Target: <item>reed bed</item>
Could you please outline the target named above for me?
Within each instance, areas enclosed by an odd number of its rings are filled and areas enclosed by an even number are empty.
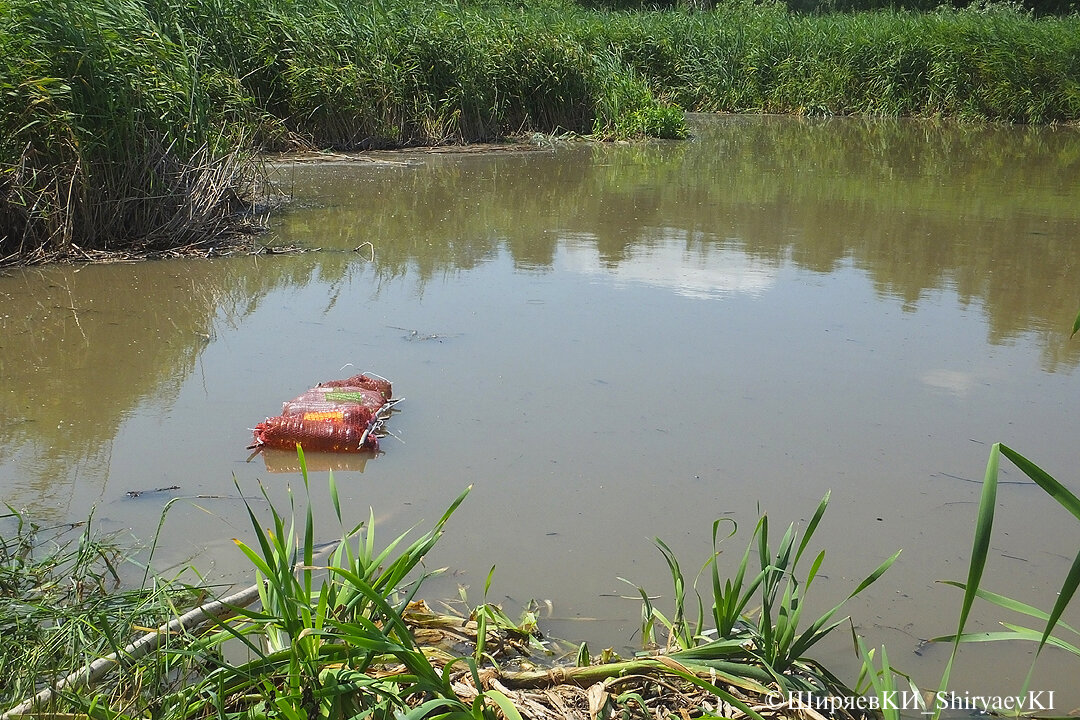
[[[97,250],[149,252],[178,247],[200,247],[223,234],[255,230],[253,199],[258,196],[257,152],[313,146],[346,150],[485,141],[519,133],[567,133],[607,139],[685,136],[682,110],[927,116],[1021,123],[1080,121],[1080,16],[1035,18],[1010,6],[938,11],[800,15],[778,2],[728,1],[709,11],[677,10],[630,12],[590,10],[563,0],[441,2],[334,0],[63,0],[45,5],[29,0],[10,0],[0,11],[0,264],[70,257]]]
[[[78,255],[87,250],[148,250],[210,242],[227,230],[248,230],[257,174],[256,151],[316,146],[347,150],[480,141],[520,132],[591,134],[603,138],[684,135],[682,111],[656,101],[643,78],[624,66],[613,51],[588,51],[579,41],[509,15],[484,15],[452,4],[368,3],[349,1],[225,0],[194,4],[172,0],[66,0],[44,7],[28,0],[13,0],[0,15],[0,89],[0,264]]]
[[[1080,121],[1080,16],[1037,18],[1009,6],[922,13],[886,10],[870,13],[797,14],[787,11],[781,3],[751,5],[735,3],[707,13],[656,12],[593,17],[588,33],[595,42],[618,47],[625,61],[647,77],[654,92],[690,111],[756,112],[832,115],[947,117],[973,121],[1042,124]]]

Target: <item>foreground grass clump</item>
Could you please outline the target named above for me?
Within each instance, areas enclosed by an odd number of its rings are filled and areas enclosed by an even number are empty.
[[[428,572],[421,565],[469,490],[457,497],[431,530],[407,545],[403,535],[377,548],[371,519],[351,527],[345,523],[332,473],[330,495],[342,536],[330,545],[317,544],[310,503],[300,511],[291,499],[287,516],[270,506],[268,528],[248,505],[255,543],[236,542],[255,570],[255,585],[219,601],[206,602],[183,614],[175,608],[191,604],[191,589],[171,586],[150,596],[157,611],[148,625],[131,625],[132,610],[146,606],[144,596],[124,592],[111,597],[116,612],[100,613],[82,597],[65,598],[64,623],[33,614],[17,636],[5,632],[0,641],[5,658],[59,648],[3,687],[3,720],[29,712],[79,712],[94,717],[290,717],[457,718],[522,720],[522,709],[536,719],[592,715],[633,717],[708,712],[761,719],[752,706],[768,699],[776,710],[788,707],[782,697],[791,689],[850,694],[845,685],[803,654],[838,623],[830,621],[835,610],[799,629],[801,601],[824,557],[819,553],[804,583],[794,573],[827,503],[823,501],[800,542],[791,526],[774,553],[769,544],[768,519],[762,516],[750,544],[757,548],[760,571],[748,571],[750,549],[735,578],[722,583],[713,557],[711,576],[713,629],[706,630],[702,615],[694,624],[684,616],[685,584],[676,560],[661,542],[675,582],[676,611],[670,622],[645,599],[646,640],[653,641],[656,622],[668,626],[669,644],[662,650],[651,644],[640,656],[624,660],[607,650],[595,659],[584,645],[574,651],[541,638],[531,609],[516,624],[498,607],[484,603],[459,616],[439,615],[415,598]],[[60,566],[18,562],[30,542],[21,533],[5,545],[7,605],[32,604],[33,588],[57,583]],[[764,604],[754,620],[743,612],[755,596]],[[856,593],[885,571],[890,559],[861,584]],[[310,492],[302,451],[299,458],[305,491]]]
[[[169,617],[176,605],[189,604],[197,595],[185,587],[157,583],[141,589],[121,589],[118,568],[125,550],[114,539],[94,537],[90,525],[41,528],[13,510],[0,516],[0,707],[5,709],[70,673],[76,672],[113,649],[140,626],[157,626]]]
[[[445,718],[484,720],[551,720],[568,717],[638,718],[705,714],[761,720],[760,708],[772,717],[815,718],[799,697],[852,699],[866,694],[880,703],[895,690],[897,678],[919,695],[913,683],[857,638],[864,660],[863,674],[853,690],[806,653],[847,619],[834,619],[843,602],[815,619],[802,618],[807,594],[823,566],[825,551],[817,551],[804,574],[797,571],[830,500],[827,494],[801,534],[793,523],[773,546],[767,514],[761,516],[733,576],[723,578],[717,564],[724,520],[713,523],[713,554],[702,569],[706,599],[687,581],[670,547],[656,540],[673,577],[673,611],[666,616],[641,588],[643,652],[626,660],[607,650],[595,658],[584,644],[575,650],[539,635],[535,610],[528,608],[515,623],[499,607],[484,602],[462,614],[438,614],[416,597],[428,572],[421,566],[468,491],[456,498],[430,531],[408,545],[403,535],[377,548],[372,520],[346,526],[332,473],[329,493],[342,537],[334,543],[317,544],[310,503],[299,513],[291,494],[288,516],[270,506],[268,528],[248,505],[255,543],[236,542],[255,570],[254,586],[181,614],[177,608],[200,602],[202,590],[160,583],[152,590],[114,592],[116,549],[83,533],[75,542],[53,542],[51,551],[41,552],[35,529],[15,513],[8,514],[0,548],[0,704],[2,720],[30,713],[75,712],[102,718],[306,717]],[[967,583],[950,583],[966,590],[957,634],[935,640],[958,643],[1022,639],[1053,645],[1076,655],[1080,650],[1052,634],[1056,628],[1078,632],[1059,620],[1080,584],[1080,560],[1069,572],[1053,611],[1046,613],[980,587],[994,511],[998,458],[1003,454],[1063,506],[1080,518],[1080,500],[1037,466],[1005,446],[994,445],[988,465]],[[965,621],[976,597],[1045,622],[1042,631],[1011,625],[1006,632],[964,634]],[[867,576],[847,597],[853,597],[878,579],[896,559],[898,552]],[[305,492],[310,493],[302,451],[299,457]],[[840,702],[833,716],[854,720]],[[951,658],[940,685],[947,692]]]

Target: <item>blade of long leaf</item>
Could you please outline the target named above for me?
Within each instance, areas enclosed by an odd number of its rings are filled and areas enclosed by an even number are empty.
[[[1080,499],[1041,468],[1019,453],[1004,445],[1000,445],[1000,451],[1004,455],[1057,502],[1080,520]],[[1024,692],[1028,687],[1034,672],[1035,663],[1064,611],[1072,599],[1080,583],[1080,553],[1075,559],[1064,581],[1054,606],[1047,619],[1045,628],[1023,687]]]
[[[463,712],[467,712],[467,706],[462,705],[461,703],[442,698],[429,700],[412,709],[407,713],[401,716],[401,720],[421,720],[432,716],[433,711],[442,708],[450,708],[454,710],[459,710]]]
[[[248,558],[260,573],[268,577],[272,576],[274,573],[262,557],[241,540],[233,538],[233,541]]]
[[[817,528],[828,506],[832,490],[828,490],[820,502],[818,508],[804,532],[803,537],[796,554],[794,564],[797,564],[810,540]]]
[[[806,580],[806,587],[809,588],[817,574],[823,562],[826,554],[825,550],[821,550],[812,564]]]
[[[1080,499],[1066,488],[1059,482],[1036,464],[1007,446],[999,444],[1001,454],[1005,456],[1063,507],[1080,520]]]
[[[369,518],[367,526],[367,530],[365,540],[364,557],[368,559],[372,558],[374,551],[374,532],[375,520],[373,508],[369,507]]]
[[[484,697],[495,702],[498,706],[507,720],[523,720],[522,716],[509,698],[502,692],[495,690],[488,690],[483,693]]]
[[[1012,632],[1019,634],[1021,639],[1039,642],[1041,644],[1048,644],[1068,652],[1076,657],[1080,658],[1080,647],[1063,640],[1055,636],[1045,637],[1041,631],[1016,625],[1009,623],[1002,623],[1003,626],[1007,628]],[[1019,694],[1023,695],[1027,695],[1027,690],[1025,687]]]
[[[1074,560],[1047,621],[1020,694],[1026,694],[1033,676],[1036,663],[1044,647],[1052,637],[1052,633],[1062,614],[1072,599],[1080,582],[1080,552]]]
[[[977,597],[1007,610],[1028,615],[1034,618],[1045,621],[1050,618],[1049,613],[1017,600],[981,588],[976,591]],[[1057,626],[1065,629],[1080,636],[1080,631],[1068,624],[1059,620]],[[964,584],[957,581],[938,581],[942,584],[950,585],[964,590]]]
[[[791,656],[792,660],[801,658],[807,650],[843,621],[839,621],[823,630],[835,613],[839,611],[846,602],[856,596],[883,575],[903,551],[899,550],[883,562],[872,572],[843,600],[822,616],[805,631],[791,647]]]
[[[333,471],[332,470],[328,472],[328,486],[333,508],[339,525],[343,524],[339,494]]]
[[[992,447],[984,476],[984,481],[979,505],[969,568],[957,629],[951,653],[945,667],[939,689],[947,689],[953,664],[959,649],[960,638],[963,634],[978,589],[980,585],[988,553],[996,504],[996,494],[998,482],[998,470],[1001,447],[1000,443],[995,443]],[[940,717],[941,708],[937,707],[934,716],[934,720]]]
[[[305,568],[303,572],[303,586],[306,597],[311,598],[313,578],[310,568],[314,563],[314,527],[311,496],[307,473],[306,462],[303,457],[301,448],[299,454],[306,495],[306,506],[303,555]]]
[[[354,585],[384,616],[385,620],[397,630],[401,642],[408,648],[412,649],[411,634],[401,618],[387,602],[383,596],[358,575],[347,569],[330,567],[331,572],[341,576]]]
[[[1001,623],[1010,630],[988,632],[966,633],[959,636],[959,642],[968,643],[1011,641],[1019,640],[1040,643],[1042,636],[1041,631],[1014,625],[1007,623]],[[1059,638],[1051,636],[1047,639],[1046,644],[1065,650],[1080,658],[1080,648]],[[958,638],[954,634],[930,639],[934,642],[956,642]]]

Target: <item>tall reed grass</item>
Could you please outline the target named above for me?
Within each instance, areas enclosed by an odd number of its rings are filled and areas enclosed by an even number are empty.
[[[732,0],[711,11],[606,12],[582,8],[563,0],[485,0],[421,3],[410,0],[63,0],[43,5],[32,0],[9,0],[0,14],[0,264],[76,254],[89,249],[149,251],[196,243],[241,228],[255,188],[254,152],[300,145],[352,149],[488,140],[519,132],[590,134],[601,138],[680,137],[686,133],[681,110],[704,111],[939,116],[1024,123],[1076,122],[1080,115],[1080,16],[1037,19],[1012,9],[807,15],[791,14],[781,3]]]
[[[1036,19],[1008,6],[981,11],[944,9],[928,13],[895,11],[809,16],[787,12],[780,3],[757,5],[734,3],[708,13],[655,12],[592,17],[590,34],[595,42],[617,47],[626,61],[646,76],[656,93],[690,111],[765,112],[823,115],[854,114],[881,116],[951,117],[974,121],[1042,124],[1080,121],[1080,16]]]
[[[255,174],[252,151],[301,145],[350,149],[489,140],[513,132],[578,133],[608,137],[685,134],[681,111],[655,101],[643,77],[628,70],[612,50],[586,49],[580,41],[509,13],[481,14],[456,5],[320,0],[300,4],[284,0],[219,0],[199,4],[176,0],[64,0],[44,6],[28,0],[12,0],[0,14],[0,110],[0,263],[75,254],[90,248],[150,250],[193,243],[232,228],[252,191]]]

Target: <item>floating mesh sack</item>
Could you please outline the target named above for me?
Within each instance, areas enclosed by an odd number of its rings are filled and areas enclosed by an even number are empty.
[[[342,414],[354,413],[362,415],[369,412],[375,414],[389,402],[379,391],[364,388],[347,386],[333,387],[322,386],[310,389],[301,395],[283,404],[282,415],[287,416],[315,414],[323,413],[327,419],[343,420]]]
[[[282,416],[306,415],[314,413],[326,414],[325,419],[343,421],[341,417],[336,414],[353,410],[358,412],[362,409],[369,410],[376,414],[386,405],[391,402],[392,386],[388,380],[361,374],[346,379],[324,382],[283,404]]]
[[[392,394],[392,383],[388,380],[374,375],[370,376],[363,374],[359,374],[343,380],[330,381],[318,384],[317,388],[362,388],[368,390],[374,390],[381,394],[385,401],[391,400]]]
[[[306,450],[325,452],[358,452],[366,450],[378,451],[378,437],[374,430],[375,423],[364,425],[318,419],[306,419],[303,415],[269,417],[254,428],[254,443],[249,448],[269,447],[286,449],[295,448],[298,444]]]
[[[249,448],[279,448],[292,450],[299,444],[304,450],[327,452],[346,452],[377,451],[379,432],[393,405],[391,383],[382,378],[357,375],[350,378],[322,383],[284,404],[281,416],[266,419],[254,428],[254,442]]]

